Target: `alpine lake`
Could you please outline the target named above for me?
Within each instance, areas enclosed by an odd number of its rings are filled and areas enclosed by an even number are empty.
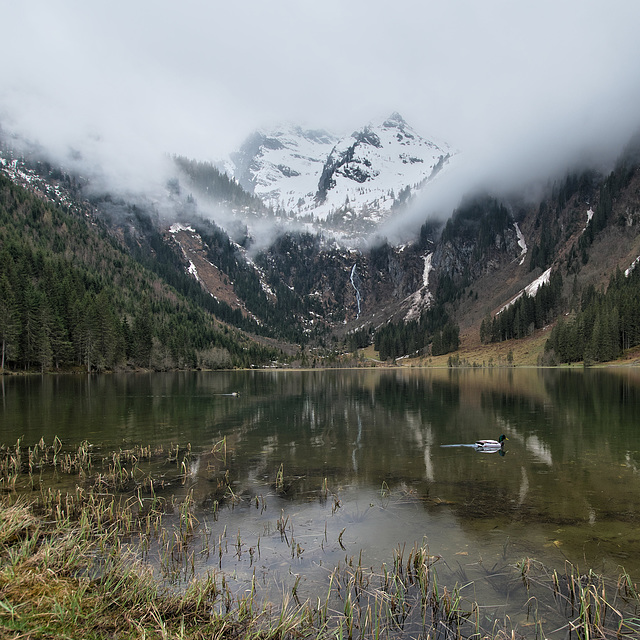
[[[210,571],[222,574],[235,595],[255,589],[263,600],[315,601],[324,598],[341,571],[366,572],[370,592],[381,575],[414,557],[418,548],[427,548],[434,580],[463,603],[478,602],[476,625],[491,629],[494,620],[518,632],[514,637],[572,638],[568,597],[557,600],[573,579],[597,574],[613,584],[610,598],[619,609],[625,605],[619,576],[626,576],[628,590],[640,577],[640,369],[440,369],[399,367],[386,369],[324,370],[273,370],[5,377],[1,380],[0,443],[25,452],[39,442],[56,443],[61,456],[83,445],[92,453],[94,471],[106,473],[115,452],[137,451],[139,477],[149,478],[155,495],[176,508],[165,517],[166,527],[179,518],[179,505],[189,499],[193,516],[192,554],[183,553],[172,568],[165,565],[157,571],[176,588]],[[80,479],[72,474],[43,472],[23,490],[33,497],[46,490],[72,491]],[[469,445],[481,438],[497,439],[503,433],[509,438],[501,450],[486,454]],[[146,548],[146,561],[153,563],[161,544],[159,540]],[[164,452],[146,459],[144,451]],[[627,619],[639,619],[633,610]]]

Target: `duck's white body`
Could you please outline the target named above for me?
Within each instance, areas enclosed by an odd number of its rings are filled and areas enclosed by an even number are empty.
[[[507,438],[503,435],[498,440],[488,439],[484,439],[476,441],[475,445],[478,449],[487,450],[493,450],[502,449],[504,442]]]
[[[479,440],[474,444],[478,447],[487,448],[499,448],[503,445],[496,440],[486,439],[484,440]]]

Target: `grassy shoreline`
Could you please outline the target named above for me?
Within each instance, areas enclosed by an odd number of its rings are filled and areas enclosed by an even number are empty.
[[[381,369],[408,368],[524,368],[585,369],[583,362],[568,364],[551,365],[540,364],[549,330],[543,329],[528,337],[496,343],[483,344],[473,334],[463,335],[460,348],[455,352],[437,356],[407,356],[391,361],[380,361],[373,345],[353,353],[331,358],[326,364],[320,361],[314,366],[303,366],[298,362],[281,364],[275,367],[252,367],[245,369],[175,369],[159,371],[139,368],[127,368],[94,372],[89,375],[138,374],[179,372],[215,372],[248,370],[255,371],[266,371],[281,370],[292,371],[377,368]],[[587,368],[603,368],[640,367],[640,347],[634,347],[623,353],[617,360],[592,364]],[[86,369],[81,368],[43,372],[39,371],[8,370],[0,371],[0,380],[5,376],[10,377],[52,375],[87,375]]]

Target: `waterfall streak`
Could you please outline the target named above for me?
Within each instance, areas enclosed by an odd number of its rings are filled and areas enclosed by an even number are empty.
[[[354,281],[354,277],[356,268],[355,262],[351,271],[350,280],[356,294],[357,308],[357,314],[356,319],[358,319],[361,311],[361,295],[359,290]]]

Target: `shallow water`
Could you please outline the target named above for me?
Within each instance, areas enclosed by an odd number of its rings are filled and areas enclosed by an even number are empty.
[[[427,543],[430,553],[441,556],[439,574],[443,582],[474,583],[469,596],[494,604],[499,615],[511,587],[500,572],[529,556],[551,567],[562,567],[566,559],[578,567],[617,576],[622,565],[634,579],[640,579],[640,376],[638,369],[570,371],[566,370],[443,370],[405,368],[389,370],[311,371],[267,371],[5,378],[2,382],[0,442],[11,445],[21,436],[24,446],[56,436],[71,447],[86,439],[99,451],[171,443],[192,446],[191,476],[184,485],[177,483],[166,489],[179,499],[192,490],[198,518],[212,540],[226,544],[225,556],[200,553],[196,571],[220,567],[233,574],[240,590],[253,578],[286,591],[300,575],[299,594],[308,598],[324,587],[331,568],[354,559],[375,570],[391,562],[394,549]],[[216,478],[227,469],[235,497],[215,512]],[[497,438],[502,432],[509,438],[502,452],[487,454],[465,446],[480,438]],[[211,451],[224,437],[227,456]],[[281,468],[283,485],[275,486]]]

